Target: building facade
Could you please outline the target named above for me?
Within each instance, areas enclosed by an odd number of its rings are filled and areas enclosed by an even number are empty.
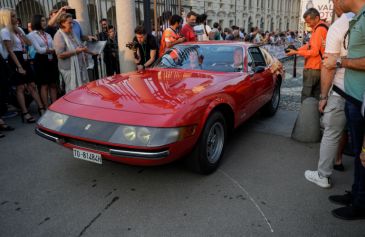
[[[228,27],[235,25],[245,29],[247,33],[251,27],[258,27],[262,30],[267,31],[277,31],[275,32],[290,30],[297,30],[301,11],[301,0],[183,0],[183,6],[192,6],[190,9],[185,7],[184,11],[192,10],[201,13],[205,12],[208,16],[208,24],[211,25],[215,22],[219,22],[222,27]]]
[[[179,12],[178,8],[181,7],[181,11],[186,13],[192,10],[200,14],[205,12],[208,16],[208,23],[211,27],[215,21],[220,23],[222,27],[228,27],[235,25],[245,29],[247,33],[251,27],[258,27],[262,30],[267,31],[276,31],[297,30],[301,15],[301,0],[174,0],[157,0],[157,14],[161,15],[161,12],[165,9],[159,9],[162,7],[173,13]],[[58,8],[68,3],[68,0],[0,0],[0,7],[11,7],[15,9],[24,22],[29,21],[34,13],[41,13],[47,16],[49,12],[52,8]],[[82,0],[86,2],[86,8],[89,12],[91,31],[93,32],[97,31],[98,21],[102,17],[110,19],[112,24],[116,24],[116,15],[118,11],[115,6],[115,0]],[[139,0],[116,0],[119,1],[134,1],[137,25],[144,21],[143,1]],[[154,18],[154,0],[150,0],[151,8],[150,18]]]

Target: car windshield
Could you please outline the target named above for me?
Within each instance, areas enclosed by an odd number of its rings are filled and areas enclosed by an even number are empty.
[[[154,65],[154,68],[169,68],[184,69],[203,70],[219,72],[239,72],[243,71],[244,53],[243,48],[239,46],[215,45],[177,45],[167,51],[162,57],[158,59]]]

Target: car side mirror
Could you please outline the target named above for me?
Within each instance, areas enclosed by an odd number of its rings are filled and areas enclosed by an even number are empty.
[[[265,67],[263,66],[258,66],[253,69],[254,73],[260,73],[265,71]]]

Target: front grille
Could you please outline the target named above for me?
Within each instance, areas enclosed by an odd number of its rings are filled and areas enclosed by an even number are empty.
[[[109,153],[109,149],[113,148],[110,146],[103,145],[89,142],[84,141],[75,139],[67,138],[65,140],[66,143],[70,143],[71,144],[79,147],[86,148],[98,151],[106,152]]]

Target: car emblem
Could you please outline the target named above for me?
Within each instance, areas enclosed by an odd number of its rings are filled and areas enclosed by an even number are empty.
[[[87,124],[84,129],[84,130],[88,130],[91,126],[91,124]]]

